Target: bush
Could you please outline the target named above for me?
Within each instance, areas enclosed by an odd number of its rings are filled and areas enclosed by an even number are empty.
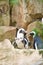
[[[18,4],[18,0],[9,0],[9,2],[11,5],[16,4]]]

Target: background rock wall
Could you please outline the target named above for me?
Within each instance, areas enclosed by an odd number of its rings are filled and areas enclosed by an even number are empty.
[[[12,26],[20,28],[22,27],[28,31],[29,34],[30,30],[31,32],[33,28],[36,28],[36,22],[38,18],[41,22],[40,18],[41,19],[43,16],[43,2],[42,2],[38,0],[18,0],[18,4],[13,4],[11,12],[11,17],[10,14],[10,4],[11,6],[10,2],[9,4],[10,0],[0,0],[0,26],[10,26],[11,23],[11,27]],[[0,40],[2,36],[4,39],[3,34],[0,38]],[[7,38],[7,36],[4,37]],[[10,36],[12,37],[11,34]],[[43,29],[43,28],[42,27],[42,29]],[[11,32],[12,32],[12,31],[11,30]],[[42,34],[43,34],[43,33],[42,32]],[[8,36],[9,38],[9,35]],[[15,36],[16,36],[16,35],[15,34]]]
[[[15,3],[12,8],[12,15],[11,15],[11,19],[12,21],[10,21],[10,8],[9,5],[11,5],[9,4],[9,0],[0,0],[0,25],[6,25],[7,26],[7,25],[10,25],[10,22],[12,26],[17,26],[17,27],[24,27],[24,28],[27,28],[28,25],[33,21],[34,19],[41,18],[43,17],[43,2],[40,2],[39,0],[18,0],[19,1],[19,3],[15,5]],[[26,26],[25,24],[27,24]],[[11,23],[12,22],[12,23]]]
[[[0,0],[0,26],[4,25],[2,26],[6,25],[4,26],[9,26],[10,22],[10,18],[9,11],[10,7],[9,9],[9,0]]]
[[[0,41],[4,40],[5,39],[9,39],[10,41],[14,40],[14,39],[16,35],[16,28],[15,27],[7,26],[0,26]]]
[[[13,5],[12,14],[12,24],[15,20],[17,23],[16,23],[18,27],[22,27],[23,25],[23,27],[25,26],[21,23],[25,22],[24,23],[26,22],[26,25],[28,22],[28,25],[32,22],[38,18],[39,18],[39,19],[43,17],[43,2],[42,2],[38,0],[19,0],[19,4],[17,6]]]

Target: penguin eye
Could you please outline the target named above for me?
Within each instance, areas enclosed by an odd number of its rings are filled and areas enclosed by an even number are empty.
[[[33,36],[34,34],[35,33],[31,33],[29,34]]]
[[[26,33],[23,34],[26,35]]]
[[[21,31],[18,33],[22,33],[22,29]]]
[[[22,29],[19,33],[21,33],[26,34]]]

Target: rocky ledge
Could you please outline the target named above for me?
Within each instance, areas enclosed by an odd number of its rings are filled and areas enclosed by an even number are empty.
[[[16,27],[8,26],[0,26],[0,41],[4,40],[5,39],[10,39],[11,41],[15,38],[16,32]]]
[[[7,39],[6,39],[1,42],[0,43],[0,65],[38,65],[42,64],[43,65],[43,60],[42,55],[41,53],[40,55],[38,50],[34,50],[30,49],[31,50],[27,49],[14,49],[14,48],[11,44],[11,42]]]

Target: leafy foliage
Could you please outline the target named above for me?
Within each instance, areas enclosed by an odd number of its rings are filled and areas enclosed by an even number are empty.
[[[11,5],[16,4],[18,4],[19,1],[17,0],[9,0],[9,2]]]
[[[43,2],[43,0],[36,0],[39,2]],[[29,0],[25,0],[25,2],[29,2]]]
[[[43,2],[43,0],[38,0],[36,1]]]
[[[37,36],[39,32],[37,28],[35,28],[32,30],[36,32],[36,34]]]

